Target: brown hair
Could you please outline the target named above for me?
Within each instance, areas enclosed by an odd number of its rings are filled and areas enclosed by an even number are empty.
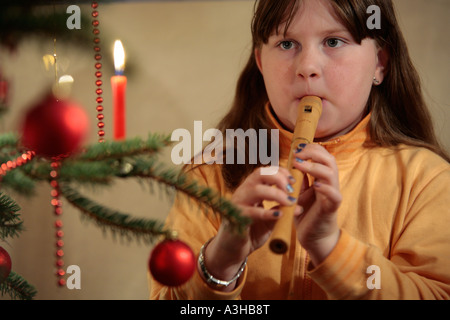
[[[375,145],[388,147],[403,144],[428,148],[450,162],[450,159],[440,145],[435,135],[431,117],[423,98],[419,76],[411,61],[407,46],[397,21],[392,0],[330,0],[337,17],[346,27],[358,43],[367,38],[373,38],[380,47],[387,51],[389,59],[384,80],[380,85],[373,88],[369,97],[367,107],[372,113],[369,126],[369,132],[372,141]],[[270,35],[285,22],[285,33],[302,0],[256,0],[252,27],[253,47],[249,59],[238,80],[234,99],[231,109],[217,126],[224,134],[226,129],[271,129],[264,110],[268,98],[262,76],[257,66],[254,51],[269,40]],[[228,187],[233,191],[259,164],[244,164],[223,164],[222,173]],[[369,16],[366,11],[370,5],[377,5],[381,12],[381,29],[370,29],[365,25]]]

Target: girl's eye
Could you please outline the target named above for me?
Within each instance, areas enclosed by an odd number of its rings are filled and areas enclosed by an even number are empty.
[[[339,39],[335,38],[329,38],[331,39],[327,39],[326,42],[327,45],[332,48],[336,48],[341,46],[343,45],[343,41]]]
[[[291,41],[285,40],[287,41],[281,41],[279,45],[281,49],[285,50],[289,50],[293,48],[294,48],[295,44]]]

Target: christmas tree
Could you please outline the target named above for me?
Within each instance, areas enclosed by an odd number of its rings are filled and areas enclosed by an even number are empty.
[[[52,121],[39,118],[32,130],[32,138],[40,135],[51,152],[37,152],[24,145],[23,137],[26,132],[0,133],[0,247],[6,247],[9,238],[19,237],[24,230],[24,222],[21,218],[20,206],[10,194],[32,196],[38,184],[47,183],[53,191],[50,200],[56,218],[55,225],[57,236],[57,265],[63,253],[62,235],[58,236],[62,229],[62,221],[57,218],[62,212],[62,205],[69,204],[76,208],[86,220],[92,221],[102,229],[128,241],[151,243],[162,238],[170,238],[174,232],[165,227],[163,221],[135,217],[129,214],[97,202],[93,193],[90,198],[78,190],[82,188],[91,188],[95,190],[108,186],[117,180],[132,180],[148,181],[154,186],[160,186],[164,192],[170,195],[180,192],[193,199],[200,208],[207,208],[223,216],[239,229],[248,223],[228,201],[219,197],[213,190],[197,185],[195,181],[190,181],[178,170],[166,165],[159,157],[172,143],[168,134],[150,133],[146,138],[136,138],[119,141],[110,141],[99,134],[99,142],[88,146],[84,145],[75,153],[70,152],[66,154],[57,148],[57,143],[43,134],[56,126]],[[41,6],[35,2],[31,5],[25,1],[23,5],[8,6],[0,13],[1,45],[13,51],[20,41],[30,36],[45,37],[57,39],[58,43],[66,41],[69,45],[92,43],[92,32],[85,32],[66,38],[67,32],[58,32],[66,28],[57,26],[66,25],[67,13],[61,10],[68,6]],[[12,263],[7,251],[3,248],[0,252],[0,292],[4,295],[8,294],[11,298],[32,299],[38,289],[14,272],[14,260]],[[8,78],[2,78],[0,69],[0,107],[2,119],[8,117]],[[47,107],[53,103],[44,99],[36,104]],[[94,15],[82,18],[90,22],[96,18]],[[62,99],[66,107],[73,107],[70,101]],[[67,145],[71,135],[67,135],[62,145]],[[63,137],[67,134],[69,128],[63,129]],[[60,279],[64,272],[58,270]],[[103,61],[109,58],[105,55]],[[21,24],[14,23],[21,20]],[[54,110],[48,113],[55,114]]]

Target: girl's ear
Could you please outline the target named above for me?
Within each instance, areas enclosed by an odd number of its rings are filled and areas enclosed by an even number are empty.
[[[262,69],[261,56],[261,49],[256,48],[254,51],[254,55],[255,57],[256,63],[260,72],[262,73]]]
[[[375,73],[375,78],[381,83],[383,82],[385,75],[386,77],[386,72],[389,61],[389,55],[386,49],[384,48],[378,48],[377,55],[377,63]]]

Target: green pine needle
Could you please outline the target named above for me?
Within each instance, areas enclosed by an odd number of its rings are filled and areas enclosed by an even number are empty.
[[[250,219],[244,217],[240,214],[240,210],[235,207],[231,202],[217,194],[217,192],[210,188],[199,185],[196,181],[189,180],[184,173],[171,169],[164,168],[163,164],[159,164],[153,159],[145,159],[139,158],[134,161],[132,165],[132,169],[125,177],[132,177],[149,178],[176,191],[181,192],[197,202],[201,209],[205,210],[210,209],[215,213],[220,215],[230,222],[231,226],[236,228],[241,233],[250,222]]]
[[[109,159],[118,159],[126,157],[131,157],[145,154],[149,155],[154,154],[162,150],[162,148],[166,147],[171,143],[170,136],[157,134],[149,134],[147,141],[140,138],[129,139],[120,142],[114,141],[108,141],[90,146],[84,150],[84,152],[78,156],[74,157],[73,160],[94,161]]]
[[[170,230],[164,228],[164,224],[155,220],[139,218],[132,218],[132,216],[101,205],[87,198],[66,184],[61,184],[61,189],[62,195],[66,198],[69,203],[81,211],[88,218],[96,222],[98,226],[112,231],[115,236],[117,234],[130,240],[132,239],[143,240],[147,243],[152,243],[155,237],[168,236],[172,233]]]
[[[12,271],[11,272],[7,279],[0,283],[0,291],[1,295],[9,294],[12,300],[32,300],[37,293],[33,285],[31,285],[19,275]]]
[[[0,136],[0,150],[5,148],[7,147],[12,148],[16,148],[18,144],[18,136],[14,133],[5,133],[1,135]]]
[[[111,183],[113,178],[121,175],[123,171],[122,163],[124,158],[132,158],[138,156],[143,156],[150,157],[154,156],[164,148],[170,144],[170,137],[157,134],[150,134],[146,140],[139,138],[130,139],[118,142],[114,141],[101,143],[86,147],[82,153],[73,155],[61,161],[62,165],[59,174],[60,181],[75,182],[85,184],[107,184]],[[36,157],[32,165],[27,165],[20,169],[29,177],[33,180],[50,181],[50,173],[52,169],[49,161],[38,157]]]
[[[19,169],[15,169],[10,171],[1,179],[0,183],[0,187],[13,191],[26,196],[30,196],[34,194],[36,184],[35,181]]]
[[[20,220],[18,212],[20,209],[19,205],[16,203],[8,196],[0,192],[0,239],[4,239],[8,237],[12,237],[17,236],[19,232],[23,231],[23,222]]]

